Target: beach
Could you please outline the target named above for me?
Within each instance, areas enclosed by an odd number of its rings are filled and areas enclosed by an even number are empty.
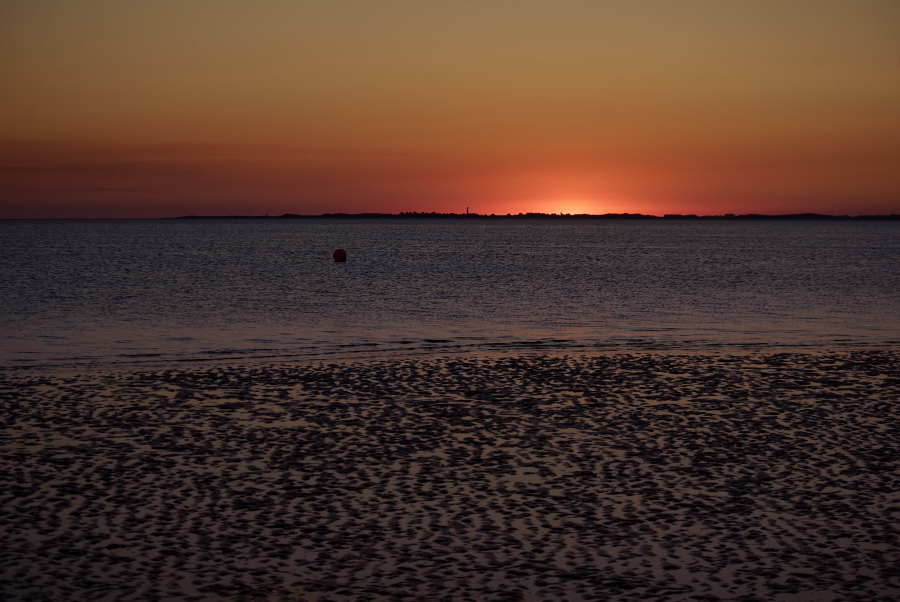
[[[421,600],[524,601],[565,600],[894,600],[900,598],[900,350],[883,348],[784,351],[592,353],[500,353],[493,355],[423,355],[335,361],[227,363],[202,362],[160,367],[150,365],[73,373],[14,370],[0,372],[0,455],[0,591],[5,600],[260,600],[311,601]]]

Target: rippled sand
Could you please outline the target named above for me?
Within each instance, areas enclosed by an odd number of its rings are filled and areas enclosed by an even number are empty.
[[[8,600],[570,600],[892,600],[900,598],[900,352],[889,350],[815,354],[527,356],[423,358],[309,365],[194,367],[177,370],[55,376],[21,373],[0,375],[3,427],[0,455],[0,594]]]

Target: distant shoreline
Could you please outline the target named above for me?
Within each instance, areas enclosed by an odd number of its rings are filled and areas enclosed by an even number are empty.
[[[397,214],[385,213],[328,213],[316,215],[308,215],[288,213],[276,216],[261,215],[205,216],[191,215],[165,219],[313,219],[330,218],[405,219],[619,219],[678,220],[900,220],[900,214],[882,215],[861,215],[857,216],[808,213],[775,215],[753,214],[698,215],[692,214],[666,214],[662,216],[626,213],[588,214],[527,213],[509,214],[448,213],[402,212]]]
[[[835,215],[808,213],[772,215],[766,214],[728,214],[720,215],[666,214],[662,216],[636,213],[580,214],[538,213],[498,214],[418,212],[394,213],[344,213],[300,214],[288,213],[276,215],[189,215],[170,217],[46,217],[0,218],[0,222],[25,221],[107,221],[186,220],[283,220],[299,219],[304,220],[329,219],[404,219],[507,220],[684,220],[750,221],[754,220],[823,221],[847,220],[856,221],[900,221],[900,214],[876,215]]]

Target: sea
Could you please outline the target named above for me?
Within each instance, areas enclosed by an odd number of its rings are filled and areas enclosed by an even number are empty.
[[[867,348],[900,345],[900,220],[500,219],[323,218],[0,221],[0,369],[63,367],[136,367],[184,363],[347,359],[431,353],[489,353],[678,350],[687,352],[798,349]],[[347,262],[333,262],[331,253],[340,247],[348,253]]]

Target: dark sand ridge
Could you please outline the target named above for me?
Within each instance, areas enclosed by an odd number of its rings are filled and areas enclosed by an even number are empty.
[[[612,600],[894,600],[900,598],[900,404],[900,351],[882,350],[809,354],[540,356],[422,358],[295,366],[227,366],[62,377],[36,374],[0,375],[2,438],[0,446],[0,598],[14,600]]]

